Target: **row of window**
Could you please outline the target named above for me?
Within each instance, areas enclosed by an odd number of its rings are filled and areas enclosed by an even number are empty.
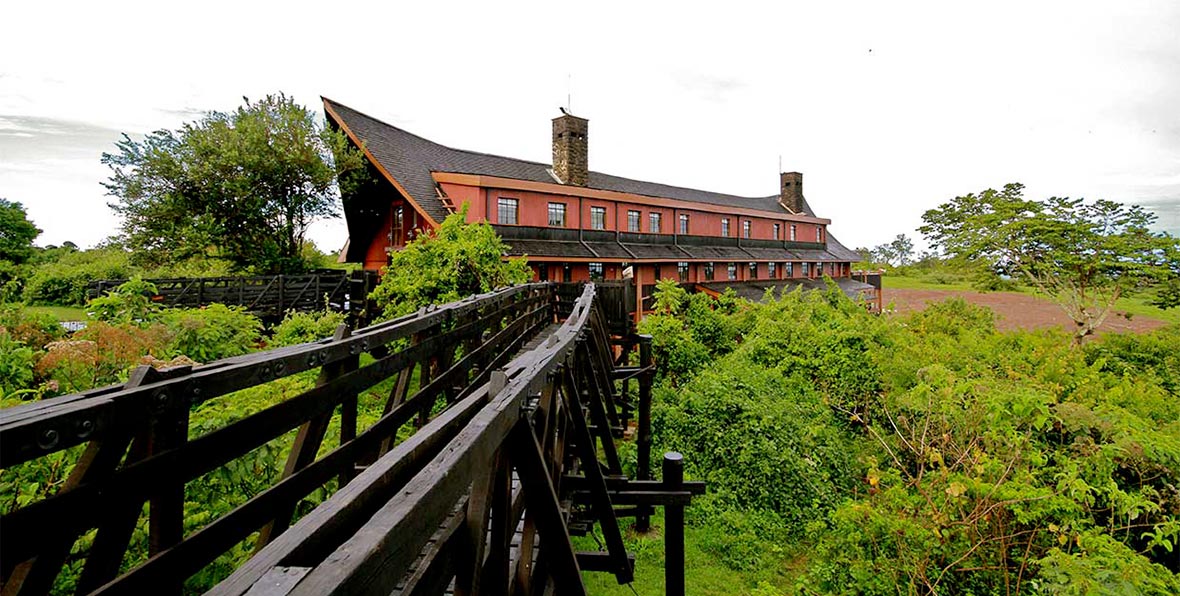
[[[778,270],[782,269],[784,278],[794,278],[794,262],[787,262],[781,263],[771,262],[767,264],[768,279],[777,279]],[[813,272],[817,278],[824,274],[824,264],[820,262],[813,263],[803,262],[801,266],[801,276],[805,278],[811,277]],[[604,277],[604,265],[600,262],[590,262],[588,266],[589,276],[592,281],[601,281]],[[689,282],[689,262],[677,262],[677,275],[680,282]],[[715,264],[711,262],[703,263],[703,275],[704,281],[715,281]],[[726,264],[726,279],[730,281],[737,280],[738,270],[738,263],[731,262]],[[758,264],[754,262],[749,262],[746,280],[758,279]],[[654,279],[663,279],[660,265],[654,265]],[[836,275],[835,263],[827,263],[827,273],[829,275]],[[565,271],[566,277],[565,281],[569,281],[569,266],[565,265]]]
[[[514,198],[498,198],[497,223],[515,225],[519,223],[519,200]],[[566,204],[550,202],[548,206],[548,225],[552,227],[566,227]],[[601,230],[606,229],[606,207],[590,206],[590,229]],[[641,226],[642,213],[637,210],[627,210],[627,232],[642,233]],[[662,214],[658,212],[648,212],[648,233],[662,233]],[[688,235],[690,228],[690,215],[680,213],[678,233],[682,235]],[[721,237],[730,237],[730,218],[721,218]],[[751,238],[752,222],[747,220],[742,222],[742,238]],[[790,223],[788,240],[797,241],[797,226]],[[773,239],[780,239],[781,224],[773,223]],[[823,227],[816,227],[816,243],[823,243]]]

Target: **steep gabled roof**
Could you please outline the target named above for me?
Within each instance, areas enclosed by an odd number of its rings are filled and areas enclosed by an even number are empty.
[[[554,183],[549,164],[447,147],[408,132],[329,99],[323,98],[326,114],[362,143],[381,169],[391,176],[419,209],[436,223],[441,222],[450,212],[439,196],[432,172],[441,172],[487,176],[545,183]],[[785,210],[778,204],[778,195],[762,197],[745,197],[636,180],[590,171],[587,188],[728,207],[740,207],[782,215]],[[846,247],[829,234],[827,238],[827,252],[839,259],[859,260],[859,255]],[[805,198],[802,208],[805,215],[817,217]]]
[[[554,183],[548,164],[447,147],[420,137],[324,97],[327,113],[359,139],[378,162],[402,185],[424,212],[436,221],[441,221],[448,213],[435,188],[432,172],[443,172],[489,176],[546,183]],[[762,197],[744,197],[637,180],[591,171],[587,188],[722,206],[747,208],[781,215],[785,211],[778,203],[778,195]],[[805,214],[815,216],[810,206],[804,201]]]

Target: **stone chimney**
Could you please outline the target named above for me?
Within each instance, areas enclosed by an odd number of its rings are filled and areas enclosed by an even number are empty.
[[[569,185],[586,186],[588,182],[588,120],[567,113],[563,111],[563,115],[552,120],[552,130],[553,172],[563,183]]]
[[[779,203],[791,213],[804,213],[803,200],[802,174],[798,172],[782,172],[780,175],[780,196]]]

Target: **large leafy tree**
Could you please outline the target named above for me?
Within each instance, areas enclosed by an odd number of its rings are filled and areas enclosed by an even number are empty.
[[[998,191],[991,189],[957,198],[923,214],[924,225],[919,229],[932,244],[955,258],[982,263],[997,273],[1021,279],[1056,302],[1075,323],[1074,340],[1080,342],[1104,322],[1119,297],[1172,283],[1180,272],[1176,238],[1149,230],[1156,216],[1142,208],[1105,200],[1091,202],[1055,197],[1038,201],[1023,198],[1023,185],[1013,183]]]
[[[354,184],[364,172],[362,155],[350,146],[343,134],[320,124],[314,113],[281,93],[255,102],[248,101],[232,113],[212,112],[195,123],[186,123],[178,131],[160,130],[138,142],[125,135],[116,153],[104,153],[102,160],[113,173],[104,185],[116,200],[109,205],[123,217],[123,240],[145,265],[156,265],[201,255],[227,259],[236,269],[272,273],[300,271],[304,265],[301,255],[307,228],[317,218],[336,217],[339,187]]]
[[[17,264],[25,263],[33,254],[33,240],[42,232],[28,219],[26,210],[20,202],[13,202],[0,197],[0,260],[7,261]]]
[[[466,204],[462,210],[447,217],[437,229],[418,236],[401,250],[393,254],[380,283],[370,296],[383,311],[384,316],[393,317],[412,312],[425,305],[455,301],[471,295],[490,291],[498,287],[527,282],[532,276],[524,258],[503,259],[507,248],[488,223],[466,223]]]

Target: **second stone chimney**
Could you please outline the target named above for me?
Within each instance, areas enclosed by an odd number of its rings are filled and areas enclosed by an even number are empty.
[[[588,182],[588,120],[566,113],[563,109],[563,115],[552,120],[552,149],[553,153],[552,168],[555,175],[566,185],[586,186]]]
[[[791,212],[798,214],[804,212],[803,188],[802,187],[802,174],[798,172],[782,172],[780,175],[780,195],[779,204]]]

